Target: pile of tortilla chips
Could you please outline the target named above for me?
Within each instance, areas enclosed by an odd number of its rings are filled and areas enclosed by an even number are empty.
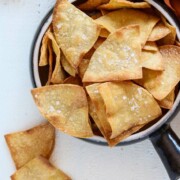
[[[175,90],[180,80],[180,48],[176,39],[176,29],[168,23],[162,15],[156,11],[146,2],[135,2],[123,0],[99,0],[95,2],[90,0],[76,7],[66,0],[57,0],[54,10],[52,23],[45,34],[42,41],[39,65],[41,69],[44,66],[49,66],[49,73],[47,81],[42,87],[33,89],[32,93],[34,100],[42,115],[56,128],[70,135],[81,138],[87,138],[93,136],[93,134],[99,134],[105,138],[110,146],[114,146],[152,121],[157,121],[162,115],[162,108],[167,109],[171,109],[175,99]]]

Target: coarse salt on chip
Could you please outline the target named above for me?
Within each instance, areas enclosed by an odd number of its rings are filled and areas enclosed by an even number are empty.
[[[160,47],[160,52],[163,58],[162,58],[164,66],[164,71],[154,71],[146,69],[143,70],[143,79],[136,80],[137,83],[143,86],[158,100],[162,100],[173,90],[180,80],[180,47],[172,45],[166,45]]]
[[[112,10],[116,10],[122,8],[150,8],[151,6],[146,2],[132,2],[124,0],[110,0],[110,2],[106,4],[101,5],[98,7],[99,9]]]
[[[83,87],[77,85],[67,84],[63,84],[59,85],[54,85],[48,86],[32,89],[32,93],[34,100],[42,115],[55,127],[61,131],[70,135],[77,137],[83,138],[90,137],[93,135],[89,121],[88,116],[88,107],[86,95],[83,89]]]
[[[148,41],[156,41],[160,39],[161,39],[166,36],[171,32],[169,28],[168,27],[164,25],[164,23],[160,21],[161,22],[158,22],[152,30],[152,31],[149,37],[148,36]]]
[[[109,122],[112,129],[111,139],[116,137],[120,134],[127,130],[137,126],[144,125],[160,116],[162,114],[161,109],[158,104],[153,97],[148,91],[137,85],[131,82],[121,82],[117,83],[107,82],[108,83],[104,83],[99,86],[99,91],[105,105],[107,117],[108,122]]]
[[[55,129],[51,124],[47,123],[35,127],[31,129],[24,131],[12,133],[5,135],[5,138],[15,164],[17,169],[21,168],[23,166],[31,160],[37,156],[41,155],[46,158],[49,158],[51,154],[54,147],[55,137]]]
[[[53,14],[53,26],[55,37],[59,46],[63,52],[66,58],[69,62],[74,68],[77,68],[84,55],[85,54],[90,50],[96,41],[99,35],[100,31],[100,26],[95,23],[95,21],[83,12],[78,9],[69,2],[66,0],[58,0],[55,6]]]
[[[83,78],[83,82],[98,82],[124,80],[133,79],[137,79],[142,78],[142,68],[140,64],[141,63],[140,58],[141,51],[141,47],[139,39],[139,26],[134,25],[136,26],[128,26],[120,29],[109,35],[107,39],[101,44],[94,53],[91,59]]]
[[[139,25],[140,27],[140,35],[139,39],[141,40],[142,47],[145,44],[152,30],[155,25],[159,20],[159,19],[157,16],[144,12],[138,10],[130,9],[121,9],[109,13],[95,20],[97,23],[101,25],[105,28],[112,33],[113,32],[122,27],[128,26],[131,25]]]
[[[51,180],[71,180],[71,178],[62,171],[61,170],[56,168],[52,165],[50,164],[48,160],[40,156],[37,157],[30,161],[17,171],[11,176],[11,179],[14,180]]]

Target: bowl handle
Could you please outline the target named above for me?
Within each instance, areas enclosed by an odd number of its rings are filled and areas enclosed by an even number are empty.
[[[171,180],[175,180],[179,178],[180,176],[180,140],[176,135],[169,125],[165,124],[159,131],[157,131],[150,136],[150,138],[154,147],[159,155],[166,169]]]

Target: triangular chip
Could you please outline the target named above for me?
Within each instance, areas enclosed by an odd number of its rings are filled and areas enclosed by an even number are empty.
[[[142,69],[140,65],[141,61],[140,60],[141,47],[139,39],[139,26],[129,26],[120,29],[109,35],[107,39],[99,46],[93,55],[91,59],[88,67],[85,73],[83,78],[83,82],[98,82],[124,80],[133,79],[137,79],[142,78]]]
[[[51,81],[53,84],[57,84],[62,83],[65,77],[63,70],[61,66],[60,60],[60,56],[61,56],[59,47],[56,41],[52,32],[47,32],[47,35],[49,39],[50,39],[52,43],[52,47],[55,54],[56,55],[56,59],[55,66],[54,70],[52,74]]]
[[[84,13],[78,9],[69,2],[66,0],[57,0],[54,10],[53,15],[53,26],[55,37],[59,46],[63,52],[66,58],[69,62],[74,68],[77,68],[85,53],[87,53],[92,47],[96,41],[99,35],[100,31],[100,26],[97,25],[94,21],[94,20]]]
[[[88,14],[92,19],[96,19],[102,16],[102,13],[99,11],[92,11],[92,13],[88,13]]]
[[[148,40],[143,48],[143,50],[152,51],[158,51],[158,48],[155,42],[149,41]]]
[[[59,85],[55,85],[42,87],[34,89],[31,91],[34,98],[34,100],[42,115],[55,127],[63,132],[73,136],[80,137],[89,137],[93,135],[92,132],[88,117],[88,107],[86,95],[82,87],[77,85],[63,84]]]
[[[49,39],[47,35],[47,34],[50,30],[50,28],[48,28],[48,29],[44,35],[42,41],[41,50],[40,51],[40,55],[39,66],[44,66],[48,65],[48,45]]]
[[[113,83],[107,82],[109,83],[104,83],[99,86],[99,91],[102,97],[105,104],[106,109],[107,119],[110,124],[112,131],[111,138],[115,138],[116,137],[125,131],[139,125],[144,125],[160,116],[161,114],[161,109],[158,104],[149,92],[141,87],[131,82],[125,82]]]
[[[55,137],[55,130],[53,126],[48,123],[45,124],[41,125],[40,125],[28,130],[20,132],[13,133],[5,135],[5,138],[15,164],[17,169],[21,168],[23,166],[28,162],[37,156],[41,155],[45,157],[45,158],[49,158],[51,154],[54,147]]]
[[[169,28],[168,27],[164,25],[164,23],[160,21],[161,22],[158,22],[154,28],[153,28],[151,33],[148,39],[148,41],[156,41],[160,39],[161,39],[166,36],[171,32]]]
[[[72,67],[70,63],[68,62],[66,58],[63,54],[62,52],[61,54],[61,62],[63,67],[66,72],[72,76],[75,76],[76,74],[76,69]]]
[[[119,135],[117,137],[113,138],[110,139],[112,131],[112,130],[108,121],[107,118],[106,110],[104,102],[100,94],[98,89],[101,84],[94,84],[86,87],[86,89],[90,98],[88,101],[89,107],[89,111],[90,115],[93,119],[100,131],[104,137],[107,141],[109,145],[110,146],[114,146],[120,142],[121,141],[128,137],[135,132],[136,132],[145,125],[137,125],[129,129],[124,131]]]
[[[171,109],[173,105],[175,98],[175,90],[174,89],[167,95],[169,96],[166,96],[163,100],[159,101],[158,102],[158,103],[162,108],[167,109]]]
[[[128,26],[131,25],[139,25],[140,27],[140,35],[139,39],[141,40],[141,45],[142,43],[143,47],[148,38],[152,30],[152,29],[159,20],[159,18],[155,16],[148,13],[143,12],[138,10],[130,9],[122,9],[120,10],[114,11],[107,14],[95,20],[96,22],[106,28],[108,31],[113,32],[122,27]]]
[[[151,6],[146,2],[132,2],[124,0],[110,0],[110,2],[106,4],[104,4],[98,7],[99,9],[112,10],[116,10],[122,8],[150,8]]]
[[[78,8],[84,11],[86,11],[95,10],[99,5],[103,4],[108,3],[109,0],[87,0],[86,2],[79,5]]]
[[[96,83],[88,86],[86,86],[86,88],[87,92],[90,98],[90,103],[93,103],[89,105],[90,109],[90,114],[94,120],[101,132],[107,140],[110,137],[112,132],[109,122],[107,121],[106,112],[105,106],[102,98],[99,92],[98,88],[100,84]],[[94,116],[97,116],[97,118],[95,117],[94,119]]]
[[[30,161],[25,165],[17,171],[11,176],[11,179],[16,180],[52,180],[71,180],[71,178],[62,171],[61,170],[56,168],[52,165],[50,164],[48,160],[40,156],[41,157],[37,157]]]
[[[143,79],[141,80],[136,80],[136,82],[140,84],[146,88],[157,100],[163,100],[175,87],[178,83],[180,79],[180,47],[175,46],[171,45],[164,45],[166,46],[162,46],[159,48],[163,58],[162,58],[164,66],[164,71],[154,71],[146,69],[143,70]]]
[[[103,38],[107,38],[108,37],[110,33],[107,29],[103,28],[102,28],[100,32],[99,36]]]
[[[166,19],[162,16],[163,17],[161,17],[163,22],[168,29],[170,30],[170,33],[169,33],[163,38],[158,41],[158,44],[161,45],[174,45],[175,44],[176,34],[176,28],[168,23]]]
[[[151,51],[143,50],[141,54],[142,67],[153,70],[160,70],[160,71],[164,70],[164,65],[161,53],[158,51],[160,50],[156,51]]]

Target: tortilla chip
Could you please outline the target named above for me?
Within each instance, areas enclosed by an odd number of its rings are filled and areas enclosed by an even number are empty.
[[[109,36],[110,32],[104,28],[102,28],[100,32],[99,36],[103,38],[107,38]]]
[[[86,2],[79,5],[78,8],[84,11],[86,11],[95,10],[99,5],[104,4],[109,2],[109,0],[87,0]]]
[[[46,85],[50,85],[51,80],[52,76],[53,68],[53,51],[51,43],[48,44],[49,59],[49,67],[48,80],[46,84]]]
[[[94,20],[84,13],[78,9],[69,2],[66,0],[57,0],[57,2],[54,9],[53,16],[53,26],[55,37],[59,46],[63,52],[63,53],[68,61],[72,66],[72,67],[77,68],[84,55],[90,50],[96,41],[99,35],[100,31],[100,26],[95,23]]]
[[[100,9],[102,15],[104,16],[106,14],[110,12],[111,11],[103,10],[105,9]]]
[[[140,36],[139,38],[143,47],[148,38],[152,30],[152,29],[159,20],[159,18],[151,14],[136,10],[132,9],[122,9],[120,10],[114,11],[107,14],[95,20],[96,22],[106,28],[111,33],[122,27],[128,26],[131,25],[139,25],[140,27]],[[122,18],[117,18],[120,17]]]
[[[100,37],[99,37],[95,43],[93,47],[96,49],[107,39]]]
[[[106,82],[108,83],[104,83],[99,86],[99,91],[104,102],[106,110],[107,118],[108,122],[109,122],[112,129],[111,139],[116,137],[125,131],[127,131],[132,128],[137,126],[141,126],[146,124],[160,116],[162,114],[161,109],[158,104],[149,92],[141,87],[131,82],[122,82],[116,83]]]
[[[158,48],[155,42],[147,41],[144,47],[143,46],[143,50],[152,51],[158,51]]]
[[[148,41],[156,41],[161,39],[166,36],[171,32],[169,28],[166,26],[164,24],[161,20],[160,22],[158,22],[154,28],[153,28],[151,33],[148,39]]]
[[[64,84],[71,84],[78,85],[82,85],[81,79],[77,76],[73,77],[74,76],[69,76],[71,77],[66,78],[63,83]]]
[[[161,53],[158,51],[160,50],[156,51],[151,51],[143,50],[141,54],[142,67],[153,70],[157,70],[160,71],[164,70],[164,64]]]
[[[167,95],[169,96],[166,96],[163,100],[159,101],[158,102],[158,103],[162,108],[167,109],[171,109],[174,103],[175,97],[175,89],[174,89]]]
[[[176,34],[176,28],[168,23],[164,17],[161,17],[163,22],[165,25],[170,31],[170,33],[163,38],[158,41],[158,45],[174,45],[175,44]]]
[[[50,29],[49,27],[46,33],[45,33],[43,37],[42,42],[40,53],[39,67],[40,66],[44,66],[48,65],[48,45],[49,39],[47,35],[47,34],[50,30]]]
[[[61,62],[63,67],[66,72],[72,76],[74,76],[74,78],[77,72],[71,65],[67,60],[66,58],[63,54],[62,52],[61,54]]]
[[[98,7],[98,9],[113,10],[115,10],[123,8],[139,8],[137,9],[144,8],[150,8],[151,6],[146,2],[131,2],[124,0],[110,0],[110,2],[106,4],[104,4]]]
[[[93,135],[90,124],[89,125],[88,112],[88,107],[86,95],[83,88],[81,86],[68,84],[63,84],[59,85],[54,85],[48,86],[32,89],[32,93],[34,100],[42,115],[55,127],[61,131],[70,135],[77,137],[83,138],[90,137]]]
[[[140,60],[141,47],[139,39],[139,26],[134,25],[136,26],[130,26],[122,28],[111,34],[108,37],[95,52],[92,57],[90,61],[89,65],[85,73],[83,78],[83,82],[97,82],[112,81],[116,81],[132,79],[137,79],[142,78],[142,68],[140,65],[141,61]]]
[[[62,83],[65,77],[65,75],[61,66],[60,61],[60,57],[61,55],[59,47],[56,41],[52,32],[48,32],[47,35],[48,37],[51,41],[53,50],[56,56],[56,61],[54,70],[52,74],[51,82],[54,84],[57,84]]]
[[[98,83],[95,84],[93,84],[85,87],[90,98],[90,103],[93,103],[88,105],[91,105],[89,106],[90,110],[90,114],[93,119],[100,130],[103,136],[107,139],[110,137],[112,132],[109,122],[107,121],[106,112],[105,106],[102,98],[99,92],[98,88],[100,84]],[[93,117],[96,116],[98,117]]]
[[[94,47],[93,47],[84,55],[83,59],[91,59],[91,58],[95,51]],[[83,61],[79,62],[81,63]],[[79,65],[80,65],[80,64],[79,64]]]
[[[79,75],[81,78],[82,79],[86,71],[90,61],[89,59],[83,59],[80,64],[78,68]]]
[[[54,166],[50,164],[48,160],[40,156],[39,156],[30,161],[17,171],[11,176],[11,179],[14,180],[50,180],[70,180],[71,178],[67,176],[64,172],[59,169],[55,168]]]
[[[143,86],[158,100],[163,100],[175,87],[178,83],[180,79],[180,47],[179,47],[172,45],[164,45],[166,46],[162,46],[159,48],[163,58],[162,58],[164,66],[164,71],[154,71],[146,69],[143,70],[143,79],[141,80],[136,80],[136,82]]]
[[[48,123],[46,123],[25,131],[13,133],[5,135],[5,138],[15,164],[17,169],[21,168],[23,166],[28,162],[37,156],[41,155],[45,157],[45,158],[49,158],[51,154],[54,147],[55,137],[55,130],[53,126]]]

